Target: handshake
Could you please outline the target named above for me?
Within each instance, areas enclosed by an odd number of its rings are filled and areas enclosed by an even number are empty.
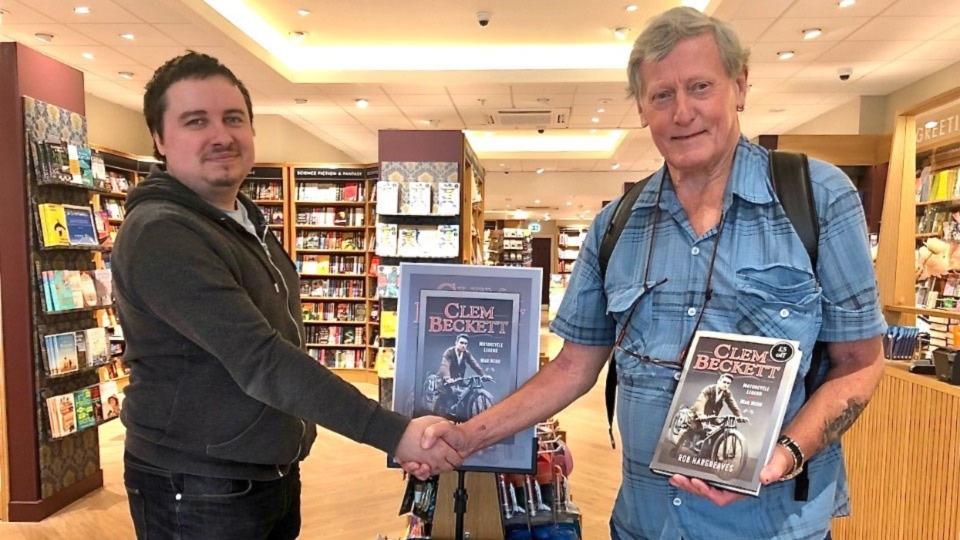
[[[434,416],[423,416],[411,420],[395,451],[395,458],[406,472],[422,480],[441,473],[452,471],[461,465],[464,459],[476,449],[468,449],[467,434],[462,427],[440,417]]]

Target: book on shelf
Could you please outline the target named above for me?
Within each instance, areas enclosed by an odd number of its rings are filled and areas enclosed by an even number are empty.
[[[395,224],[377,223],[376,228],[376,254],[380,256],[396,256],[398,247],[398,226]]]
[[[74,393],[54,396],[47,399],[48,414],[50,419],[51,435],[55,438],[61,437],[77,432],[77,423],[75,410]]]
[[[117,382],[114,380],[99,383],[100,399],[102,404],[104,420],[119,417],[122,409],[122,393],[119,392]]]
[[[82,335],[85,349],[83,365],[88,366],[97,366],[105,364],[109,361],[110,356],[109,345],[107,337],[107,329],[102,327],[94,327],[78,332],[78,335]]]
[[[776,444],[802,355],[797,341],[767,337],[700,331],[695,336],[685,361],[671,405],[650,465],[652,472],[668,476],[677,474],[700,479],[716,487],[749,495],[756,496],[760,489],[760,472],[771,456]]]
[[[97,420],[90,388],[82,388],[73,392],[76,421],[76,425],[78,431],[84,429],[97,425]]]
[[[76,335],[72,332],[68,332],[44,336],[44,342],[47,358],[47,373],[51,375],[57,375],[79,371],[79,356]]]
[[[437,189],[437,212],[441,215],[459,215],[460,207],[460,184],[457,182],[439,182]]]
[[[393,338],[397,337],[398,313],[395,311],[382,311],[380,314],[380,335],[384,338]]]
[[[377,275],[377,298],[396,298],[399,293],[399,266],[395,265],[379,265]]]
[[[79,174],[81,182],[84,186],[91,187],[95,187],[95,182],[92,159],[92,150],[88,147],[81,146],[77,149],[79,169]]]
[[[77,145],[70,144],[66,144],[68,160],[68,168],[70,175],[71,182],[75,184],[82,184],[81,171],[79,157],[79,149]]]
[[[99,246],[100,244],[93,218],[92,209],[87,206],[65,205],[63,205],[65,216],[68,237],[71,245],[86,246]]]
[[[38,205],[38,210],[41,227],[41,237],[44,247],[59,246],[68,246],[71,244],[69,235],[67,229],[66,215],[64,207],[60,204],[52,203],[42,203]]]
[[[93,269],[94,283],[96,289],[98,301],[98,305],[107,306],[113,304],[112,289],[112,275],[111,270],[107,269]]]
[[[460,240],[459,233],[460,229],[459,225],[438,225],[436,248],[438,256],[443,257],[457,257],[460,250]]]
[[[377,199],[376,213],[386,215],[399,214],[399,201],[400,183],[393,181],[379,180],[376,185]]]
[[[431,184],[426,182],[410,182],[405,185],[407,196],[407,204],[405,209],[402,208],[405,214],[412,215],[427,215],[431,214],[432,194]]]

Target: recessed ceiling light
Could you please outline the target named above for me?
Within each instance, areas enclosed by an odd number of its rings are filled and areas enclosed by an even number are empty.
[[[627,27],[616,27],[613,32],[618,39],[623,40],[627,38],[629,34],[631,29]]]
[[[90,13],[90,8],[86,6],[78,6],[73,9],[76,14],[85,15]]]
[[[795,55],[794,51],[778,51],[777,54],[779,60],[787,60],[791,58]]]
[[[931,120],[932,121],[929,121],[924,124],[924,128],[928,129],[932,129],[937,127],[939,122],[935,121]]]
[[[296,11],[301,16],[307,16],[311,14],[311,11],[307,9],[300,9]]]
[[[39,32],[34,34],[37,39],[41,41],[46,43],[50,43],[54,40],[55,36],[54,34],[48,33]]]
[[[572,202],[571,201],[567,201],[566,204],[567,206],[571,206],[572,204]]]
[[[603,113],[605,112],[605,108],[601,107],[596,110],[597,113]]]
[[[363,109],[367,108],[369,104],[368,100],[361,98],[359,98],[355,100],[355,104],[357,108],[359,108]]]
[[[136,36],[132,33],[123,33],[118,35],[120,37],[127,40],[134,40]]]
[[[541,200],[539,199],[535,199],[534,204],[540,204]]]
[[[87,52],[85,52],[81,54],[81,57],[88,60],[94,60],[95,58],[94,54]]]
[[[593,134],[597,133],[597,130],[595,129],[590,129],[589,133]]]
[[[837,3],[840,8],[844,8],[849,7],[855,4],[857,0],[841,0]]]
[[[809,40],[814,39],[822,34],[822,30],[819,28],[809,28],[802,30],[804,40]]]
[[[122,78],[126,80],[130,80],[134,77],[134,73],[126,71],[122,71],[117,74]]]
[[[611,169],[614,170],[615,170],[619,169],[621,165],[619,163],[615,163],[611,165]]]
[[[625,7],[625,11],[628,12],[632,12],[637,11],[638,7],[637,5],[628,5]]]
[[[773,109],[769,109],[770,114],[771,113],[775,113],[776,114],[786,112],[786,109],[782,108],[771,108]]]
[[[541,167],[542,168],[537,168],[536,171],[537,174],[541,174],[543,173],[545,169]]]
[[[288,33],[288,37],[292,42],[296,43],[300,43],[304,41],[308,34],[307,32],[303,31],[292,31]]]
[[[294,100],[295,104],[305,104],[309,101],[305,98],[295,98]]]
[[[600,121],[601,120],[597,117],[593,117],[592,119],[591,117],[591,122],[595,123],[599,123]]]

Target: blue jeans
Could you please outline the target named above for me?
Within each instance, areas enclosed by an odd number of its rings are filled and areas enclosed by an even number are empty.
[[[621,539],[613,525],[613,521],[611,518],[610,523],[610,528],[611,540],[621,540]],[[823,540],[832,540],[832,535],[829,531]],[[627,539],[622,539],[625,540]]]
[[[298,465],[293,465],[286,476],[270,481],[237,480],[200,476],[169,471],[155,467],[125,452],[124,459],[124,481],[137,538],[141,540],[285,540],[298,538],[301,526],[300,503],[301,482]]]

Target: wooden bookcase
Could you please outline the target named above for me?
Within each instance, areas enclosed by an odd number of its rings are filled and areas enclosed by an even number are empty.
[[[289,231],[286,247],[301,276],[301,301],[307,338],[306,347],[311,356],[346,379],[355,382],[376,382],[376,376],[372,369],[376,349],[372,338],[375,324],[371,320],[375,299],[375,266],[372,252],[374,212],[371,197],[379,169],[373,164],[300,164],[288,166],[287,173],[288,212],[284,219]]]
[[[558,248],[557,265],[556,273],[563,274],[567,274],[571,273],[574,263],[579,255],[579,251],[586,234],[586,229],[575,227],[560,227],[558,230],[558,240],[557,244]]]

